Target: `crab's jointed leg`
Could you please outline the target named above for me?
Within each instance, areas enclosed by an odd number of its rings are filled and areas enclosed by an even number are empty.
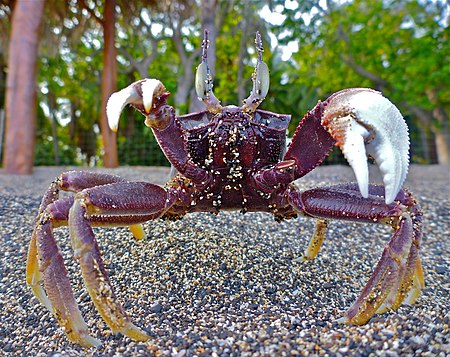
[[[160,216],[173,201],[162,187],[141,183],[130,183],[116,176],[81,172],[70,172],[64,174],[52,184],[42,201],[36,227],[33,233],[28,254],[27,271],[27,282],[40,301],[53,313],[70,339],[85,346],[96,346],[101,343],[89,335],[87,327],[76,302],[65,265],[53,234],[53,229],[58,226],[70,224],[73,248],[82,268],[84,279],[97,308],[108,324],[114,331],[123,333],[135,339],[143,340],[147,338],[146,334],[131,323],[121,306],[117,303],[103,265],[91,226],[132,226]],[[60,189],[78,192],[73,196],[58,199],[58,193]],[[135,197],[136,192],[140,197]],[[44,288],[40,285],[44,282]]]
[[[39,301],[53,313],[71,340],[87,346],[99,345],[100,341],[90,337],[87,331],[87,326],[79,311],[62,257],[52,232],[55,227],[67,224],[68,212],[73,202],[73,197],[58,199],[60,190],[76,192],[88,187],[125,180],[113,175],[92,173],[66,172],[54,181],[46,192],[41,202],[37,217],[28,252],[26,272],[26,281]],[[43,280],[45,291],[41,284]]]
[[[133,325],[120,304],[117,300],[102,261],[99,249],[90,223],[87,217],[91,215],[144,215],[153,214],[160,215],[166,210],[166,200],[168,196],[164,189],[156,185],[138,182],[129,182],[101,186],[82,191],[76,195],[74,203],[69,213],[69,229],[75,257],[79,260],[85,284],[90,295],[97,309],[110,328],[115,332],[120,332],[136,340],[147,340],[147,334]]]
[[[313,234],[310,239],[308,246],[303,255],[299,260],[301,261],[314,260],[318,253],[324,240],[328,225],[328,221],[323,219],[316,220],[315,230]]]
[[[361,197],[358,186],[354,184],[349,184],[313,189],[302,193],[292,190],[289,196],[290,203],[304,214],[323,219],[337,219],[387,224],[393,227],[394,235],[384,250],[381,258],[371,277],[358,298],[340,321],[353,324],[365,324],[374,314],[396,309],[404,302],[410,304],[414,302],[424,285],[422,266],[419,257],[422,229],[422,213],[411,195],[406,190],[400,190],[396,197],[394,203],[386,204],[383,195],[385,189],[381,186],[368,185],[368,198]]]

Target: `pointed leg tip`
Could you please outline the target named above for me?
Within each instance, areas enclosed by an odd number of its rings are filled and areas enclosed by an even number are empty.
[[[336,319],[333,321],[339,324],[348,324],[349,322],[348,318],[344,316],[342,317],[341,317],[337,319]]]
[[[415,290],[411,290],[407,295],[404,301],[404,304],[409,305],[414,305],[414,304],[420,295],[421,290],[413,289]]]
[[[376,311],[375,313],[378,314],[382,314],[387,312],[393,310],[392,305],[391,303],[391,305],[387,304],[382,304]]]
[[[131,323],[130,322],[127,326],[122,329],[121,333],[129,337],[134,340],[139,341],[147,341],[150,337],[147,333],[138,327]]]
[[[88,348],[93,347],[97,348],[101,346],[103,346],[102,345],[101,341],[89,335],[84,335],[86,336],[81,337],[79,341],[79,342],[83,347],[87,347]]]
[[[373,307],[370,309],[361,309],[361,306],[358,310],[354,305],[340,318],[334,321],[340,324],[351,325],[355,325],[360,326],[365,324],[372,318],[375,313],[375,309]]]
[[[80,345],[86,348],[90,348],[93,347],[97,348],[101,346],[102,346],[102,344],[100,340],[93,337],[85,330],[83,331],[78,331],[74,329],[70,332],[67,333],[67,335],[68,339],[72,342]]]
[[[310,260],[312,259],[308,259],[305,255],[298,257],[294,259],[294,262],[297,263],[301,263],[305,262],[309,260]]]
[[[144,230],[142,224],[138,224],[129,226],[129,227],[135,239],[140,240],[144,239],[146,235]]]
[[[91,347],[95,347],[97,348],[101,346],[102,345],[101,341],[97,339],[90,336],[86,336],[84,340],[84,342],[90,346]]]
[[[31,287],[33,292],[33,293],[42,305],[44,305],[48,310],[52,312],[53,311],[53,307],[51,302],[47,296],[45,292],[45,291],[41,285],[36,285]]]

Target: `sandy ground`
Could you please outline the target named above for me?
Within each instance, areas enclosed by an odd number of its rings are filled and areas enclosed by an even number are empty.
[[[66,228],[58,229],[56,234],[67,263],[78,302],[92,334],[104,343],[100,348],[84,349],[69,342],[51,314],[40,304],[25,284],[26,252],[40,198],[51,180],[67,168],[38,167],[31,176],[7,176],[0,173],[0,354],[29,356],[146,355],[190,356],[195,355],[327,355],[450,356],[450,309],[449,166],[412,166],[406,184],[423,207],[425,223],[421,255],[425,271],[426,287],[414,306],[402,306],[399,310],[376,316],[365,326],[346,326],[335,322],[355,299],[368,279],[391,233],[386,226],[332,221],[322,249],[315,261],[304,263],[294,261],[301,255],[313,230],[313,221],[302,217],[277,224],[269,214],[228,212],[215,216],[208,214],[194,214],[176,222],[155,221],[145,225],[147,238],[138,242],[123,228],[100,229],[96,231],[107,269],[120,300],[137,325],[146,330],[152,338],[146,342],[135,342],[118,334],[112,334],[95,310],[84,288],[77,265],[72,257]],[[351,169],[340,166],[330,166],[317,169],[297,183],[303,189],[326,184],[353,180]],[[115,170],[99,170],[121,175],[131,179],[147,180],[160,184],[165,182],[169,171],[164,168],[123,167]],[[370,175],[376,180],[376,171]]]

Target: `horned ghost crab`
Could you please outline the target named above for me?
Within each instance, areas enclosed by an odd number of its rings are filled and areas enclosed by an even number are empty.
[[[256,37],[257,63],[252,77],[253,88],[242,106],[222,106],[212,92],[212,81],[207,62],[208,39],[205,31],[202,60],[197,69],[195,85],[199,99],[205,104],[207,110],[177,117],[174,109],[165,103],[169,94],[158,79],[143,79],[112,95],[106,107],[111,130],[117,130],[120,113],[128,103],[145,115],[145,124],[151,128],[165,155],[177,172],[164,187],[144,182],[131,182],[113,175],[84,172],[66,172],[53,182],[43,197],[29,249],[27,265],[27,282],[39,300],[52,312],[70,340],[86,346],[98,346],[100,341],[90,336],[77,304],[63,259],[53,234],[54,227],[69,226],[70,238],[75,258],[79,261],[85,285],[96,308],[113,331],[122,333],[136,340],[146,340],[148,335],[133,324],[116,298],[91,227],[129,226],[136,239],[143,238],[142,222],[155,219],[178,219],[191,212],[218,212],[222,210],[260,211],[272,213],[276,220],[290,219],[300,215],[317,219],[316,228],[303,259],[314,259],[324,238],[328,220],[335,219],[386,224],[393,228],[393,237],[386,246],[379,262],[361,294],[339,321],[350,324],[364,324],[375,314],[398,308],[403,303],[413,303],[424,285],[419,252],[421,237],[421,212],[410,193],[401,188],[407,174],[409,141],[407,127],[398,109],[378,92],[363,88],[346,89],[333,94],[306,114],[298,126],[290,144],[286,150],[286,131],[291,116],[257,109],[269,91],[269,71],[262,59],[263,50],[259,33]],[[335,145],[339,146],[355,173],[357,184],[352,183],[316,188],[302,192],[292,183],[320,165]],[[369,184],[367,154],[373,156],[381,170],[384,186]],[[59,197],[60,190],[72,192],[69,196]]]

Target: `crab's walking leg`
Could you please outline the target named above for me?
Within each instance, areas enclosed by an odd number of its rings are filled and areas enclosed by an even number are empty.
[[[403,302],[412,304],[424,286],[422,268],[419,256],[422,230],[420,210],[412,197],[408,192],[401,190],[396,197],[394,203],[386,204],[383,195],[385,189],[381,186],[369,185],[368,198],[362,198],[358,186],[349,184],[309,190],[302,193],[293,190],[289,196],[292,204],[300,211],[307,215],[320,218],[331,219],[340,219],[367,222],[377,222],[391,225],[394,229],[394,236],[386,246],[380,260],[371,277],[358,298],[340,321],[355,324],[364,324],[376,313],[397,309]]]
[[[32,236],[33,241],[30,248],[30,252],[29,261],[27,269],[27,281],[32,287],[34,293],[55,316],[59,323],[63,328],[70,340],[77,342],[85,346],[96,346],[100,345],[100,341],[89,336],[87,325],[82,317],[75,299],[63,258],[52,233],[53,226],[50,214],[44,216],[38,224]],[[42,278],[47,296],[39,283]],[[31,273],[32,281],[29,281],[30,274],[29,270],[34,271]],[[39,256],[39,264],[37,264],[36,257]],[[36,250],[33,249],[36,244]]]
[[[45,210],[48,205],[58,199],[60,187],[56,181],[50,186],[42,199],[37,218],[36,217],[35,227],[31,239],[27,257],[26,278],[27,283],[31,288],[34,294],[42,304],[52,311],[51,304],[41,285],[42,277],[42,273],[39,268],[38,255],[36,232],[40,229],[40,221]]]
[[[323,219],[318,219],[316,222],[315,230],[309,242],[308,246],[303,255],[299,260],[301,261],[314,260],[318,253],[325,237],[328,225],[328,221]]]
[[[76,172],[64,172],[59,178],[53,182],[43,197],[36,220],[36,226],[33,232],[28,252],[26,274],[26,281],[39,301],[53,313],[72,341],[80,343],[86,346],[99,345],[99,341],[89,336],[87,330],[87,326],[81,315],[74,297],[67,271],[52,232],[55,227],[67,224],[69,210],[73,203],[73,196],[58,199],[60,190],[77,192],[85,188],[116,182],[125,182],[125,180],[117,176],[98,173]],[[111,225],[115,223],[108,217],[93,217],[94,225]],[[143,217],[139,220],[125,219],[128,217],[117,217],[122,219],[122,225],[133,224],[144,221]],[[45,290],[41,284],[44,280]],[[48,298],[45,291],[49,293]],[[147,219],[152,218],[148,215]]]
[[[120,304],[117,300],[102,261],[101,255],[88,217],[92,215],[97,216],[109,216],[124,215],[132,217],[138,215],[162,215],[171,201],[167,192],[159,186],[141,182],[129,182],[101,186],[88,189],[76,194],[74,203],[69,213],[69,229],[75,257],[79,260],[85,285],[97,309],[110,328],[115,332],[120,332],[136,340],[146,340],[148,337],[145,332],[133,325]]]
[[[42,273],[40,272],[38,260],[37,233],[45,231],[41,226],[45,225],[47,221],[52,221],[52,226],[54,226],[57,219],[54,215],[61,216],[61,211],[68,211],[73,201],[65,201],[59,204],[57,209],[54,208],[47,212],[46,211],[51,204],[58,200],[60,190],[77,192],[85,188],[115,182],[125,181],[117,176],[104,174],[80,172],[71,171],[64,173],[51,184],[42,199],[36,220],[36,227],[33,232],[29,248],[27,260],[26,277],[27,282],[31,287],[35,295],[43,305],[44,305],[51,311],[53,311],[50,303],[40,283],[42,280]],[[52,233],[49,239],[54,241]],[[65,206],[65,209],[60,206]],[[60,254],[59,252],[54,254]]]

